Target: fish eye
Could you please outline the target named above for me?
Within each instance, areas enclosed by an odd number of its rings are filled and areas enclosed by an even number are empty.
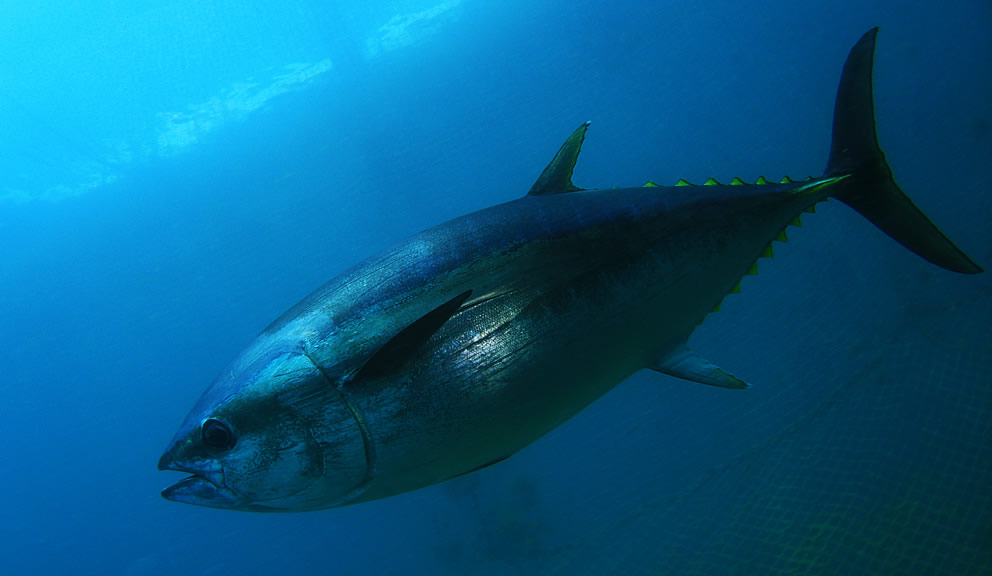
[[[236,439],[234,434],[230,427],[223,421],[213,418],[208,418],[201,424],[201,437],[205,446],[212,450],[220,452],[226,451],[232,449],[236,443]]]

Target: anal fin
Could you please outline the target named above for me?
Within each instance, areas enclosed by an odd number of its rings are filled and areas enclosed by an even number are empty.
[[[660,364],[650,367],[655,371],[686,380],[702,384],[732,389],[743,389],[748,388],[749,384],[725,371],[683,346],[682,348],[665,358]]]

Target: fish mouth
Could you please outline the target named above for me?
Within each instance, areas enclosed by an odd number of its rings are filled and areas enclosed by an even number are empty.
[[[212,508],[240,508],[240,501],[231,490],[216,484],[208,478],[198,474],[193,474],[161,491],[161,496],[167,500]]]
[[[167,500],[209,508],[258,512],[277,512],[281,510],[258,503],[247,502],[243,499],[238,497],[233,491],[221,485],[219,486],[208,478],[199,474],[192,474],[161,491],[161,496]],[[162,469],[182,471],[175,466]]]
[[[190,464],[178,463],[172,459],[172,451],[163,455],[159,462],[158,469],[163,470],[169,470],[189,473],[190,475],[162,491],[161,495],[167,500],[214,508],[235,508],[239,507],[240,502],[235,493],[224,485],[223,468],[208,468]]]
[[[226,496],[222,500],[227,500],[233,505],[233,499],[229,497],[229,491],[218,487],[204,476],[193,474],[163,490],[160,494],[167,500],[206,506],[208,502],[215,507],[218,503],[218,496]]]

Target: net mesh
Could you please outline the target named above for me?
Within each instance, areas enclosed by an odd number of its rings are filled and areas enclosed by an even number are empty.
[[[987,295],[975,306],[945,308],[904,318],[914,325],[892,326],[887,333],[861,344],[871,350],[884,350],[878,361],[866,363],[797,421],[730,460],[712,468],[680,495],[651,501],[597,533],[593,554],[576,549],[570,558],[557,558],[556,573],[668,574],[992,574],[992,396],[987,366],[992,355],[991,314]]]

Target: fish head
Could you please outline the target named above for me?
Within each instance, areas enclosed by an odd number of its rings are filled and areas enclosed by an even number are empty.
[[[241,354],[207,390],[189,414],[160,460],[159,469],[185,472],[191,475],[161,492],[165,499],[207,507],[251,511],[299,511],[345,504],[348,498],[366,479],[366,460],[361,432],[347,406],[342,404],[338,393],[304,353],[293,349],[280,350],[256,345]]]

